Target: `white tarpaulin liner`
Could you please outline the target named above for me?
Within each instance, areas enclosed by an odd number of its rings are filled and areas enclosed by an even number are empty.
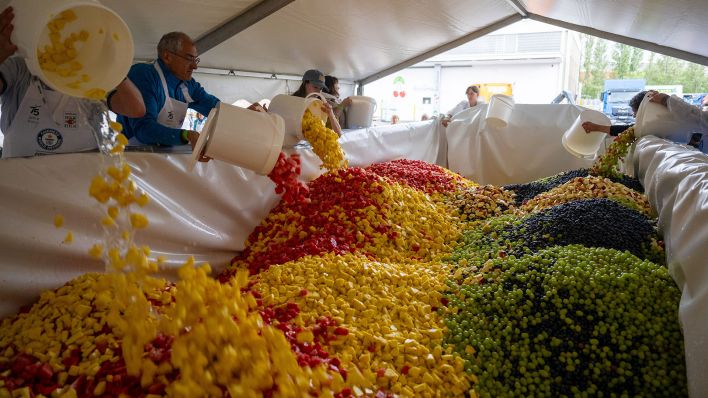
[[[42,290],[54,288],[83,273],[103,271],[103,263],[89,257],[87,250],[103,238],[100,206],[87,194],[91,179],[102,168],[103,156],[93,153],[7,159],[0,161],[0,216],[3,226],[0,233],[0,318],[17,311],[20,306],[32,302]],[[216,273],[225,268],[237,251],[242,250],[248,235],[278,201],[273,184],[267,177],[218,161],[197,165],[194,172],[186,171],[192,154],[161,154],[128,152],[126,157],[138,187],[150,195],[151,201],[142,211],[149,217],[150,227],[137,233],[136,243],[150,245],[154,257],[165,256],[167,269],[163,275],[169,277],[192,254],[198,262],[209,261]],[[366,166],[374,162],[403,158],[435,162],[438,150],[438,134],[433,121],[348,131],[340,140],[351,166]],[[311,180],[320,174],[320,161],[308,146],[300,146],[293,149],[302,155],[302,176]],[[65,226],[58,229],[52,225],[56,214],[65,216]],[[61,243],[69,230],[74,234],[74,241],[70,244]]]
[[[482,104],[459,113],[455,116],[445,132],[448,148],[448,165],[450,169],[478,183],[500,185],[528,182],[569,170],[590,167],[593,161],[575,157],[565,150],[561,143],[562,134],[573,124],[581,109],[573,105],[555,104],[542,105],[524,104],[515,104],[507,128],[498,129],[488,125],[485,120],[487,104]]]
[[[647,135],[638,141],[633,158],[634,171],[642,181],[649,199],[659,214],[658,224],[665,241],[669,271],[682,292],[679,310],[679,316],[684,335],[689,391],[692,397],[708,397],[708,156],[689,147]]]

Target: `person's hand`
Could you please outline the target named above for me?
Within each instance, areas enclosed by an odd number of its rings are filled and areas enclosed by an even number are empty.
[[[447,117],[443,117],[441,120],[442,125],[445,127],[447,127],[451,120],[451,119]]]
[[[267,107],[256,102],[256,103],[251,104],[247,109],[259,112],[267,112]]]
[[[187,138],[191,147],[193,152],[199,138],[199,133],[195,131],[191,130],[190,129],[187,133]],[[202,162],[207,162],[212,159],[211,158],[207,156],[203,155],[203,152],[200,156],[199,161]]]
[[[583,122],[582,126],[586,133],[597,132],[602,132],[608,134],[610,133],[609,128],[609,126],[600,125],[592,122]]]
[[[14,26],[11,24],[14,17],[13,11],[11,7],[7,7],[0,15],[0,63],[4,62],[8,58],[16,52],[17,48],[11,41],[11,36]]]
[[[347,98],[343,100],[341,104],[345,107],[347,107],[351,105],[353,101],[352,101],[351,97],[347,97]]]
[[[330,118],[335,118],[334,111],[332,107],[328,102],[324,101],[322,103],[321,109],[323,112],[327,113]]]
[[[662,105],[667,106],[667,103],[669,96],[668,94],[656,92],[657,91],[649,90],[646,95],[649,99],[651,102],[658,103]]]

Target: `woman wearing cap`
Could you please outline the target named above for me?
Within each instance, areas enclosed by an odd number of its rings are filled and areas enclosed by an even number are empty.
[[[305,72],[302,78],[302,82],[299,88],[292,95],[304,98],[313,93],[321,93],[325,87],[325,76],[322,72],[312,69]],[[327,125],[341,137],[342,132],[336,116],[330,104],[325,100],[323,103],[322,109],[328,114],[328,120]]]

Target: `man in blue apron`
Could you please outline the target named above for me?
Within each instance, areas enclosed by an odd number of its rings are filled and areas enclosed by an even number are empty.
[[[2,104],[2,114],[0,118],[0,128],[4,136],[2,158],[48,154],[78,152],[98,149],[94,131],[99,129],[105,107],[98,102],[71,97],[51,89],[29,71],[23,58],[10,56],[18,49],[10,41],[13,14],[11,8],[6,8],[0,15],[0,100]],[[116,113],[137,116],[144,114],[145,108],[139,92],[130,81],[124,80],[108,97],[108,107]]]
[[[124,132],[132,145],[156,145],[175,146],[188,144],[195,145],[199,132],[181,129],[188,107],[206,116],[219,102],[218,98],[206,92],[202,86],[192,78],[192,73],[197,67],[200,60],[195,45],[189,36],[181,32],[171,32],[162,37],[157,47],[159,59],[152,63],[144,63],[133,65],[128,75],[142,93],[146,107],[146,114],[140,118],[119,117],[118,121],[124,125]]]

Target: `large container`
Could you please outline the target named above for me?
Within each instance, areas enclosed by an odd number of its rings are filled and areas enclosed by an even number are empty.
[[[95,0],[13,0],[10,4],[13,8],[15,16],[13,22],[14,28],[11,39],[18,48],[18,54],[24,58],[30,71],[55,90],[75,97],[94,98],[96,92],[100,90],[107,92],[116,87],[126,76],[133,61],[134,49],[132,35],[126,24],[118,15]],[[61,43],[73,33],[78,34],[82,31],[88,32],[88,39],[84,42],[76,42],[77,55],[75,59],[84,67],[76,72],[76,76],[62,77],[58,73],[44,70],[40,66],[37,53],[51,43],[47,24],[61,13],[69,10],[75,14],[76,19],[66,24],[61,31]],[[88,75],[88,81],[81,81],[81,75]]]
[[[220,102],[216,107],[212,109],[193,151],[191,170],[202,155],[249,169],[261,175],[267,175],[273,168],[282,149],[285,125],[282,116],[254,111]]]
[[[587,133],[581,125],[586,122],[591,122],[599,125],[610,126],[611,122],[609,118],[601,112],[593,110],[583,110],[578,116],[572,125],[562,136],[562,144],[567,151],[580,158],[590,159],[594,159],[603,141],[607,136],[605,133],[597,131]]]
[[[675,117],[671,114],[666,106],[652,102],[645,96],[638,109],[635,120],[635,135],[639,137],[647,135],[652,135],[663,138],[667,138],[680,143],[684,143],[688,142],[690,135],[696,128],[695,124],[689,122],[685,120],[681,120]]]
[[[513,97],[501,94],[496,94],[491,97],[486,114],[486,123],[491,126],[498,129],[504,128],[507,126],[513,110],[514,104]]]
[[[366,96],[351,96],[350,98],[352,102],[347,111],[347,128],[367,128],[371,126],[374,113],[377,107],[377,103],[374,98]]]
[[[273,98],[269,106],[268,112],[274,114],[281,116],[285,124],[285,136],[283,146],[291,147],[304,139],[302,128],[302,120],[306,110],[309,109],[313,114],[321,119],[326,123],[328,118],[327,113],[322,110],[322,106],[326,99],[318,93],[312,93],[305,98],[289,95],[280,94]]]

